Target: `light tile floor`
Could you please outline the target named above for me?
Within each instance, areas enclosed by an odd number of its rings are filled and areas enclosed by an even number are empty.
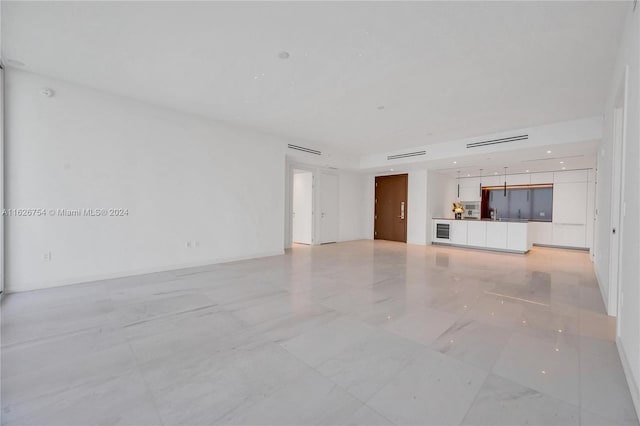
[[[413,424],[518,425],[638,424],[614,342],[615,321],[606,315],[587,253],[536,247],[527,256],[442,247],[422,247],[382,241],[359,241],[316,247],[298,246],[281,256],[132,277],[5,296],[2,305],[2,423],[7,425],[304,424]]]

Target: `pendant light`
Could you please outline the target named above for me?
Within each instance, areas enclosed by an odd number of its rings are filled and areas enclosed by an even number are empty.
[[[503,196],[506,197],[507,193],[507,167],[504,167],[504,186],[504,191]]]
[[[457,196],[459,200],[460,194],[460,185],[459,181],[460,175],[460,171],[458,171],[457,174]]]

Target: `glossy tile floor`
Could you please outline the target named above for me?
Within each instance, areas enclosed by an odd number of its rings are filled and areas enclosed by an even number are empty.
[[[585,252],[537,248],[525,256],[443,247],[421,247],[389,242],[358,241],[317,247],[300,246],[281,256],[11,295],[2,301],[2,422],[7,425],[214,424],[452,424],[511,425],[524,424],[593,425],[638,424],[613,340],[615,321],[606,316],[588,256]]]

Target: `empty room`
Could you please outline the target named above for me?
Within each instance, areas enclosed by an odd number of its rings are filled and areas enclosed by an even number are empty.
[[[598,1],[0,1],[0,424],[10,426],[131,425],[640,425],[640,9],[636,0]]]

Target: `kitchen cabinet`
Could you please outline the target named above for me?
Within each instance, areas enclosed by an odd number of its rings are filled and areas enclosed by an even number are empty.
[[[433,218],[433,236],[432,243],[437,244],[452,245],[483,249],[509,251],[521,253],[525,253],[530,249],[531,245],[530,223],[526,222],[463,220],[454,220]],[[438,225],[443,226],[448,226],[449,232],[449,238],[438,238],[437,233]]]
[[[507,222],[496,222],[486,221],[486,247],[491,248],[503,249],[507,249]]]
[[[546,173],[532,173],[530,179],[530,183],[533,184],[552,184],[554,181],[554,173],[552,172],[548,172]]]
[[[501,177],[497,175],[492,175],[488,176],[482,177],[481,182],[483,187],[504,185],[504,176]]]
[[[553,192],[553,222],[559,224],[586,224],[587,198],[588,184],[585,180],[584,182],[558,183],[554,183]]]
[[[531,178],[530,174],[516,174],[514,175],[507,175],[507,185],[529,185],[531,182]]]
[[[469,221],[467,227],[467,243],[469,246],[480,247],[486,247],[486,222],[482,221]]]
[[[468,222],[461,220],[455,220],[451,222],[450,233],[450,241],[452,244],[467,245],[467,226]]]
[[[528,223],[513,223],[509,222],[511,223],[507,223],[507,249],[517,251],[528,251],[531,245],[530,238],[528,234]]]
[[[550,245],[554,245],[553,238],[553,224],[550,222],[530,222],[531,240],[533,244]]]
[[[554,183],[563,183],[586,182],[589,180],[589,170],[571,170],[573,171],[568,171],[554,172]]]
[[[466,202],[481,201],[481,195],[479,186],[479,182],[476,186],[463,186],[461,185],[460,189],[460,193],[459,200],[462,202]]]
[[[553,245],[568,247],[582,248],[586,248],[586,225],[582,224],[561,224],[553,223]]]

